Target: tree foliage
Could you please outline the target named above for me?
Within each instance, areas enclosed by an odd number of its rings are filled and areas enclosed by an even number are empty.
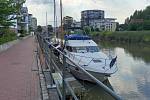
[[[37,32],[41,33],[42,31],[42,27],[39,25],[37,28]]]
[[[52,25],[48,25],[48,32],[53,32],[53,28]]]
[[[13,24],[12,20],[16,19],[18,14],[20,13],[20,10],[23,4],[24,2],[25,4],[25,0],[0,0],[0,26],[5,28],[13,25]]]
[[[84,27],[83,29],[86,34],[90,34],[91,30],[92,29],[88,26]]]
[[[135,31],[146,30],[150,30],[150,6],[147,7],[147,8],[143,10],[138,10],[140,11],[136,10],[134,13],[134,14],[129,17],[125,20],[125,26],[127,27],[123,27],[124,30]]]

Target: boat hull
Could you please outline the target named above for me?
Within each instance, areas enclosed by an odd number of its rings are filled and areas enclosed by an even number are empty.
[[[71,73],[78,79],[90,82],[95,83],[93,79],[91,78],[86,74],[82,71],[75,67],[70,65],[70,67],[69,68]],[[86,71],[88,72],[94,76],[94,77],[102,82],[103,82],[108,79],[108,77],[111,75],[107,75],[103,73],[94,72],[90,71]]]

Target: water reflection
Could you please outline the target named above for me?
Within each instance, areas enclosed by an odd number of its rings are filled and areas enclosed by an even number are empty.
[[[149,79],[150,73],[150,46],[130,45],[120,44],[116,44],[106,43],[106,42],[100,44],[102,48],[108,48],[112,50],[112,52],[118,56],[118,72],[113,75],[109,79],[110,82],[116,92],[121,95],[124,99],[129,100],[149,100],[150,96],[150,77]]]
[[[114,99],[108,94],[100,87],[97,85],[93,83],[90,83],[86,81],[81,81],[80,79],[80,82],[84,87],[86,89],[86,93],[84,93],[84,97],[81,99],[86,100],[116,100]],[[110,83],[109,80],[107,80],[103,83],[106,85],[111,89],[113,90],[113,88]]]
[[[98,44],[104,48],[108,48],[113,50],[114,49],[118,47],[119,48],[123,48],[127,54],[131,54],[131,56],[135,59],[141,59],[145,61],[143,62],[150,63],[150,45],[146,45],[142,44],[144,45],[138,44],[125,44],[117,43],[113,42],[115,43],[107,42],[101,42]]]

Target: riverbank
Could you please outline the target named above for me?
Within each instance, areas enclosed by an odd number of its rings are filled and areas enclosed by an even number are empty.
[[[150,44],[150,31],[118,31],[114,32],[91,32],[90,36],[91,35],[94,39],[96,39],[111,41],[115,41],[131,43],[145,43]]]

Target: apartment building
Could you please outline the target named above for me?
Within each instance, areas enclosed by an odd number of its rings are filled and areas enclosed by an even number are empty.
[[[82,28],[86,26],[92,27],[94,29],[99,29],[101,31],[115,31],[116,29],[116,24],[118,24],[114,21],[117,19],[113,18],[105,18],[105,12],[102,10],[84,10],[86,11],[82,11],[81,14],[81,24]]]

